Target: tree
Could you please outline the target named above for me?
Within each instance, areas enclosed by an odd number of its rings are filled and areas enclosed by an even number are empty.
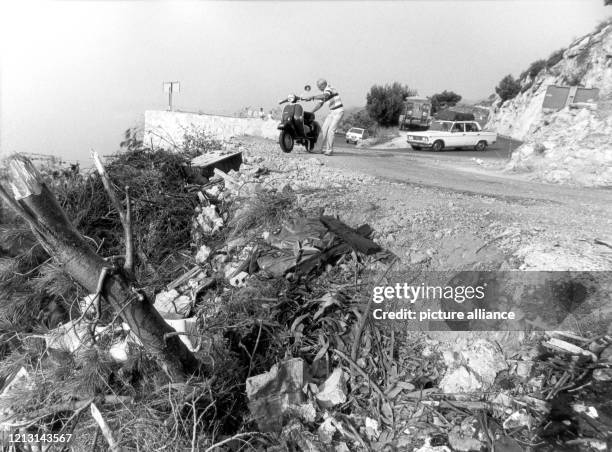
[[[342,130],[347,130],[352,127],[356,127],[366,129],[371,134],[373,133],[376,127],[376,122],[370,116],[366,109],[362,109],[355,112],[349,114],[344,118],[342,120],[339,127]]]
[[[431,97],[433,114],[434,113],[446,107],[451,107],[456,105],[462,98],[462,96],[452,91],[443,90],[443,92],[435,94]]]
[[[502,102],[512,99],[517,96],[521,89],[520,83],[510,74],[509,74],[503,78],[495,89],[496,93],[501,97]]]
[[[366,110],[370,117],[382,126],[392,126],[397,124],[404,105],[404,98],[416,95],[416,91],[411,89],[407,86],[394,81],[392,84],[380,85],[373,85],[367,95]]]

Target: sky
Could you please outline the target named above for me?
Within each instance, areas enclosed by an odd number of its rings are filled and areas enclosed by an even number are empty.
[[[146,109],[166,109],[168,100],[161,87],[164,81],[179,80],[182,88],[173,100],[177,110],[229,114],[247,106],[273,108],[278,100],[323,76],[338,89],[346,106],[363,106],[370,86],[400,81],[426,96],[449,88],[471,101],[487,98],[501,78],[510,72],[516,76],[536,59],[543,58],[591,30],[612,13],[612,7],[603,7],[603,0],[528,0],[328,1],[47,1],[0,1],[0,153],[29,152],[55,155],[73,161],[86,162],[92,149],[106,155],[117,150],[124,130],[140,123]]]

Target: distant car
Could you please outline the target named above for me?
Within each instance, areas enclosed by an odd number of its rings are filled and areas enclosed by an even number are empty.
[[[494,132],[483,131],[480,126],[476,121],[451,121],[437,120],[432,122],[431,126],[427,131],[417,132],[409,132],[407,135],[407,141],[413,149],[418,150],[425,148],[430,148],[434,151],[440,151],[445,148],[472,148],[478,151],[485,151],[488,145],[495,143],[498,135]]]
[[[346,143],[350,143],[357,144],[358,142],[367,138],[367,132],[365,129],[361,128],[352,128],[347,131],[345,136],[346,140]]]

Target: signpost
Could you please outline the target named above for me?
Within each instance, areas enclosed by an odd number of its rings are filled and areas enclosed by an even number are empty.
[[[169,104],[168,108],[171,112],[173,109],[173,93],[179,93],[180,91],[180,82],[178,81],[171,81],[169,82],[163,82],[163,89],[164,93],[168,94],[168,100]]]

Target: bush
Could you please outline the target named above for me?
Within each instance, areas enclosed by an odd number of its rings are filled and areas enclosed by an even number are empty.
[[[563,55],[565,51],[565,49],[559,49],[551,54],[546,61],[546,68],[550,68],[554,66],[560,62],[563,58]]]
[[[366,109],[361,109],[361,110],[351,113],[344,117],[340,123],[339,128],[341,130],[346,131],[352,127],[356,127],[366,129],[370,135],[374,134],[376,130],[377,126],[375,121],[371,118]]]
[[[431,97],[432,107],[432,113],[435,113],[441,109],[454,106],[462,99],[462,96],[452,91],[444,90],[443,92],[436,94]]]
[[[518,95],[521,89],[520,83],[510,74],[509,74],[503,78],[495,89],[496,93],[501,97],[502,102],[512,99]]]
[[[523,80],[529,77],[533,79],[544,69],[547,67],[547,61],[543,59],[535,61],[531,64],[527,70],[523,72],[519,78]]]
[[[403,109],[404,103],[404,98],[416,95],[416,91],[411,89],[408,86],[395,82],[384,86],[380,85],[373,85],[367,95],[366,109],[369,116],[381,126],[394,126],[398,124],[399,117]]]

